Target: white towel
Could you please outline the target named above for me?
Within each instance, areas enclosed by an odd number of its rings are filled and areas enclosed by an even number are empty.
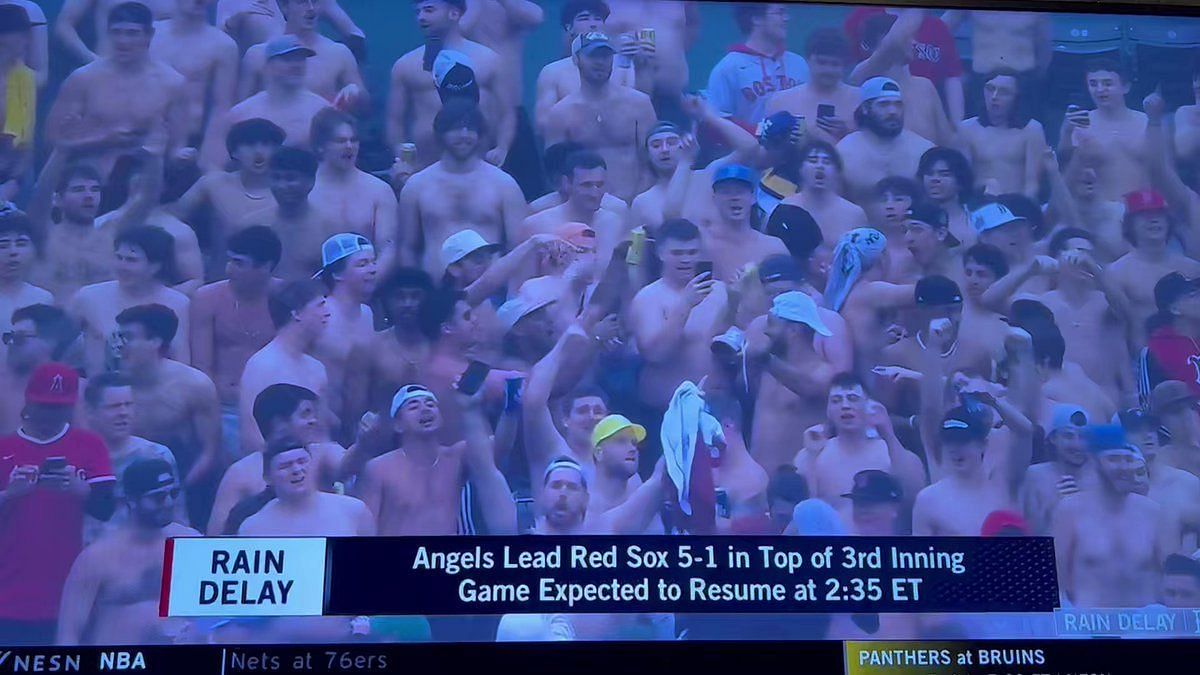
[[[697,438],[701,439],[711,448],[725,441],[720,422],[708,412],[700,390],[695,384],[685,380],[677,388],[664,415],[660,436],[666,469],[678,492],[680,508],[684,514],[690,516],[692,512],[690,501],[690,481]]]

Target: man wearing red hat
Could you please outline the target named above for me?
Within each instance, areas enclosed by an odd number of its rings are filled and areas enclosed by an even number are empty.
[[[1173,271],[1191,279],[1200,276],[1200,263],[1169,247],[1172,236],[1172,226],[1168,213],[1168,205],[1161,194],[1151,189],[1125,194],[1125,219],[1123,225],[1123,234],[1134,248],[1108,267],[1111,278],[1129,300],[1131,331],[1136,344],[1143,344],[1145,339],[1146,321],[1154,313],[1155,303],[1154,285],[1148,281],[1160,279]]]
[[[0,558],[0,645],[51,644],[54,638],[62,588],[71,565],[82,548],[83,513],[107,521],[114,512],[113,488],[115,479],[103,440],[93,433],[71,427],[78,395],[79,375],[71,368],[59,363],[45,363],[34,370],[27,385],[21,426],[15,435],[0,438],[0,549],[5,552]]]

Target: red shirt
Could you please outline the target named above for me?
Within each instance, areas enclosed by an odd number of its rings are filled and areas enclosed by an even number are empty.
[[[7,502],[0,509],[0,620],[46,621],[57,619],[63,586],[71,566],[81,549],[85,505],[79,498],[55,489],[36,488],[30,493]],[[41,466],[47,458],[62,456],[68,465],[75,466],[89,484],[115,480],[107,449],[98,434],[68,426],[62,434],[48,441],[35,441],[20,433],[0,438],[0,489],[6,489],[13,468],[25,465]]]
[[[953,37],[948,28],[939,18],[930,16],[925,18],[914,37],[913,43],[913,60],[909,63],[911,75],[929,79],[939,87],[947,78],[962,76],[964,72],[961,59]],[[879,7],[859,7],[852,12],[844,23],[844,30],[859,61],[867,57],[861,50],[862,33],[865,22],[872,16],[886,13],[884,9]]]
[[[1147,342],[1147,349],[1152,359],[1151,387],[1162,381],[1169,380],[1177,380],[1186,383],[1193,395],[1200,397],[1200,343],[1193,339],[1179,333],[1172,326],[1165,326],[1152,333]]]

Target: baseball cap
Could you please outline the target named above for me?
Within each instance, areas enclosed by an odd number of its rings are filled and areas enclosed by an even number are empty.
[[[802,207],[788,204],[779,204],[770,214],[765,230],[766,234],[781,239],[792,256],[803,259],[811,257],[816,248],[824,242],[823,232],[810,213]]]
[[[818,334],[827,337],[833,334],[824,323],[819,314],[816,304],[811,297],[801,291],[788,291],[775,297],[770,313],[780,319],[809,326]]]
[[[1177,272],[1170,272],[1159,279],[1154,286],[1154,296],[1157,309],[1161,311],[1168,311],[1173,304],[1184,297],[1200,291],[1200,277],[1189,279]]]
[[[523,318],[555,301],[555,297],[530,297],[519,294],[501,305],[496,312],[497,317],[504,326],[506,331],[511,331]]]
[[[789,141],[791,136],[799,122],[799,118],[787,111],[779,111],[764,118],[757,128],[756,135],[761,145],[769,145]]]
[[[125,496],[135,498],[156,490],[167,487],[175,486],[177,482],[172,467],[166,460],[160,458],[138,459],[127,467],[122,475],[122,486]]]
[[[1025,518],[1017,512],[1004,510],[996,510],[987,515],[981,527],[981,536],[988,537],[1002,536],[1007,533],[1030,536],[1031,530]]]
[[[64,406],[74,406],[78,400],[79,374],[71,367],[61,363],[49,362],[40,365],[33,370],[25,390],[25,400],[27,404],[34,404]]]
[[[390,414],[393,418],[396,414],[408,401],[418,399],[427,398],[432,399],[435,403],[439,399],[425,386],[417,384],[409,384],[401,387],[394,396],[390,408]]]
[[[977,233],[981,234],[990,230],[1015,222],[1029,222],[1024,218],[1016,215],[1006,206],[998,202],[992,202],[982,206],[971,213],[971,222]]]
[[[900,86],[895,80],[885,77],[876,77],[868,80],[861,85],[861,102],[867,102],[878,99],[891,100],[902,100],[902,95]]]
[[[635,442],[639,444],[645,440],[647,434],[644,427],[634,423],[624,416],[617,414],[611,414],[598,422],[593,430],[592,437],[593,448],[597,447],[604,441],[627,429],[631,429],[634,434]]]
[[[303,44],[295,35],[286,34],[275,38],[267,42],[265,49],[267,59],[271,59],[293,53],[300,53],[306,58],[316,56],[315,51]]]
[[[856,502],[900,502],[903,492],[900,484],[892,475],[884,471],[875,469],[868,469],[856,473],[853,478],[853,485],[850,492],[840,495]]]
[[[958,406],[948,411],[943,418],[940,434],[941,439],[945,442],[955,444],[961,444],[974,441],[982,441],[986,439],[990,430],[981,418],[968,412],[964,407]]]
[[[665,134],[673,134],[677,136],[683,136],[683,132],[677,124],[669,121],[658,121],[650,130],[646,137],[647,145],[654,136]]]
[[[714,337],[710,344],[710,349],[717,352],[717,347],[721,345],[726,347],[735,354],[741,354],[746,344],[746,338],[744,332],[736,326],[732,326],[723,333]]]
[[[1048,434],[1067,428],[1081,428],[1089,426],[1089,419],[1085,411],[1077,405],[1060,403],[1053,406],[1051,413],[1051,421],[1046,430]]]
[[[360,252],[367,251],[374,252],[374,248],[370,241],[364,236],[352,233],[341,233],[329,237],[322,245],[322,268],[314,277],[320,276],[328,268],[335,263]]]
[[[1126,215],[1157,211],[1165,211],[1167,207],[1166,201],[1162,194],[1157,191],[1148,189],[1127,193],[1123,199],[1125,205]]]
[[[555,459],[549,463],[543,473],[543,483],[545,483],[553,472],[560,469],[568,469],[577,472],[580,478],[580,481],[585,488],[587,487],[587,477],[581,464],[573,458],[566,456],[562,456]]]
[[[0,34],[24,31],[38,25],[45,25],[44,22],[36,22],[31,21],[27,13],[23,7],[13,4],[0,5]]]
[[[478,101],[478,87],[472,63],[468,56],[461,52],[454,50],[441,50],[435,58],[432,68],[433,77],[440,96],[444,99],[448,96],[466,96]]]
[[[801,281],[804,276],[799,266],[790,255],[776,254],[763,259],[758,268],[758,277],[761,283],[765,283],[777,281]]]
[[[1095,425],[1087,428],[1088,450],[1096,455],[1114,453],[1120,453],[1129,454],[1144,461],[1144,456],[1139,448],[1133,445],[1127,440],[1124,429],[1118,425]]]
[[[949,231],[949,221],[947,213],[940,206],[928,201],[915,201],[908,210],[906,217],[910,220],[925,223],[935,230],[947,230],[944,242],[946,246],[952,248],[960,245],[961,241]]]
[[[568,222],[556,225],[553,231],[554,235],[580,249],[589,250],[594,250],[597,246],[595,230],[587,224],[578,222]]]
[[[478,250],[486,248],[497,248],[496,244],[490,244],[480,235],[475,231],[470,229],[465,229],[450,235],[443,243],[441,249],[441,257],[443,266],[448,266],[461,260],[468,255]]]
[[[758,174],[754,171],[746,166],[734,164],[730,164],[720,167],[714,174],[712,182],[713,187],[722,182],[727,181],[738,181],[746,183],[753,188],[757,186],[759,179]]]
[[[1152,429],[1157,431],[1161,426],[1161,421],[1158,416],[1139,408],[1133,408],[1121,411],[1114,415],[1112,422],[1114,424],[1120,424],[1127,432],[1146,429]]]
[[[1184,401],[1193,402],[1197,399],[1186,383],[1176,380],[1168,380],[1160,383],[1151,391],[1150,402],[1152,412],[1157,415],[1163,414],[1170,408]]]
[[[947,277],[940,275],[931,275],[919,279],[915,285],[915,303],[922,306],[943,306],[963,303],[961,291],[957,283]]]
[[[606,49],[615,53],[616,49],[614,48],[606,34],[599,32],[590,32],[577,36],[572,42],[572,55],[587,55],[599,49]]]

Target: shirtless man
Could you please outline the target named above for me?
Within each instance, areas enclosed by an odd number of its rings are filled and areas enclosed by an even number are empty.
[[[705,392],[705,402],[708,412],[721,424],[725,439],[724,447],[719,448],[720,461],[718,466],[713,467],[713,484],[720,494],[724,493],[724,504],[718,503],[717,532],[737,533],[732,529],[743,523],[752,523],[769,529],[770,481],[767,471],[753,458],[748,450],[744,429],[745,414],[742,406],[736,398],[730,395]]]
[[[357,168],[360,144],[358,124],[352,116],[334,109],[326,108],[317,114],[313,121],[311,136],[313,149],[321,160],[311,198],[329,221],[336,222],[346,231],[353,232],[380,243],[381,254],[393,252],[397,237],[397,201],[395,193],[387,182]]]
[[[114,278],[111,231],[97,229],[94,225],[99,208],[103,179],[94,168],[86,164],[68,164],[67,153],[56,149],[50,155],[35,187],[28,211],[30,218],[44,233],[43,257],[34,267],[33,281],[45,288],[57,298],[68,299],[82,287]],[[56,223],[51,218],[54,204],[58,206],[59,219]]]
[[[400,196],[400,211],[403,230],[407,235],[399,245],[400,261],[421,267],[437,278],[444,272],[439,255],[443,242],[451,235],[469,226],[490,242],[507,242],[510,248],[522,241],[519,228],[527,212],[521,189],[513,178],[481,157],[482,143],[488,125],[480,109],[464,101],[455,100],[448,103],[437,112],[432,127],[438,145],[442,150],[441,159],[409,178]]]
[[[653,95],[667,99],[678,96],[686,87],[689,80],[689,68],[686,59],[688,50],[694,43],[699,32],[699,9],[695,3],[658,0],[607,0],[611,13],[606,24],[609,35],[620,36],[623,42],[626,34],[636,35],[640,29],[654,29]]]
[[[396,393],[390,409],[394,432],[400,435],[400,446],[366,463],[356,489],[374,515],[378,533],[385,536],[434,535],[452,535],[456,533],[460,496],[464,481],[468,476],[482,506],[490,533],[516,533],[516,510],[506,481],[495,466],[488,424],[479,408],[480,392],[470,397],[457,393],[462,411],[462,430],[465,440],[446,446],[439,438],[442,422],[438,400],[432,392],[420,385],[406,385]]]
[[[310,0],[277,0],[285,19],[284,34],[293,36],[313,54],[307,63],[304,82],[307,89],[325,99],[339,110],[350,111],[369,104],[367,92],[354,55],[346,45],[334,41],[320,34],[317,29],[321,3]],[[265,41],[246,50],[242,63],[242,70],[239,88],[239,99],[246,99],[263,89],[263,74],[270,42]]]
[[[165,542],[167,538],[201,536],[198,531],[174,521],[180,489],[173,467],[164,459],[138,459],[120,474],[128,516],[122,524],[82,551],[72,566],[64,587],[56,643],[64,645],[153,644],[170,644],[186,620],[159,618],[159,608],[163,571]]]
[[[124,3],[120,0],[66,0],[54,23],[54,34],[58,41],[76,58],[86,63],[96,61],[111,54],[113,37],[107,33],[105,19],[116,6]],[[169,20],[177,9],[175,0],[147,0],[144,4],[152,13],[153,21]],[[94,22],[94,33],[97,43],[95,50],[88,47],[77,30],[90,9],[92,13]]]
[[[1099,178],[1094,168],[1082,166],[1078,163],[1072,163],[1066,168],[1065,179],[1071,206],[1077,216],[1076,226],[1093,232],[1097,246],[1097,258],[1104,264],[1111,263],[1129,252],[1132,247],[1124,232],[1125,205],[1123,199],[1108,199],[1101,196],[1099,190]],[[1057,208],[1053,208],[1051,214],[1058,217]],[[1148,139],[1147,147],[1153,143]],[[1153,154],[1148,148],[1147,153]]]
[[[1173,608],[1189,608],[1200,604],[1200,561],[1181,554],[1173,554],[1164,559],[1161,600],[1165,606]]]
[[[207,125],[234,105],[238,78],[238,51],[236,43],[227,35],[208,22],[208,10],[214,0],[175,0],[171,17],[158,26],[150,46],[150,53],[153,58],[169,65],[185,77],[185,81],[182,94],[185,98],[186,131],[189,147],[199,147]]]
[[[1085,65],[1085,74],[1088,90],[1096,108],[1090,111],[1082,110],[1067,113],[1066,121],[1063,125],[1058,146],[1059,153],[1096,170],[1099,180],[1099,193],[1103,198],[1114,199],[1149,186],[1148,161],[1145,150],[1147,114],[1129,108],[1125,100],[1131,86],[1131,81],[1124,67],[1116,60],[1098,60]]]
[[[1052,54],[1051,27],[1050,16],[1041,13],[973,10],[950,10],[943,14],[942,19],[949,29],[956,30],[963,22],[969,22],[970,27],[971,61],[974,73],[984,75],[1005,67],[1019,73],[1043,72],[1049,66]]]
[[[538,75],[536,87],[535,121],[541,131],[546,117],[552,107],[564,98],[579,91],[581,86],[579,70],[574,63],[572,56],[568,55],[544,66]],[[605,33],[605,24],[609,14],[608,4],[603,0],[571,0],[563,4],[560,21],[565,33],[568,49],[576,37],[593,32]],[[653,91],[652,77],[654,73],[653,68],[637,67],[640,59],[632,58],[628,60],[629,67],[613,68],[613,83],[624,86],[635,86],[642,91]],[[632,50],[623,47],[622,53],[629,51],[641,51],[639,46],[631,40]]]
[[[38,231],[26,214],[16,209],[0,211],[0,332],[11,330],[11,317],[14,310],[34,304],[52,304],[54,299],[50,292],[28,282],[31,265],[39,253]],[[0,358],[8,350],[0,347]]]
[[[860,228],[849,232],[837,243],[828,281],[823,294],[823,306],[842,315],[853,339],[856,372],[864,372],[879,363],[878,356],[884,344],[885,321],[887,313],[912,306],[915,299],[913,284],[895,284],[883,281],[887,264],[884,258],[887,240],[879,231],[867,228]]]
[[[945,210],[935,203],[919,200],[910,207],[904,230],[904,244],[909,254],[911,263],[904,280],[914,282],[918,279],[935,274],[958,281],[962,275],[962,265],[959,255],[961,242],[953,232]]]
[[[781,465],[791,464],[796,454],[795,430],[806,428],[821,421],[820,404],[828,394],[830,383],[836,374],[848,371],[853,365],[852,345],[844,321],[835,313],[817,306],[809,296],[794,288],[799,285],[798,270],[778,270],[765,283],[769,295],[778,288],[790,288],[773,296],[773,306],[766,316],[756,318],[747,329],[747,357],[763,370],[758,383],[752,430],[751,455],[760,466],[773,472]],[[761,269],[774,268],[765,263]]]
[[[1033,534],[1040,536],[1049,536],[1054,512],[1064,495],[1075,491],[1096,489],[1099,478],[1095,460],[1088,451],[1086,434],[1089,418],[1083,409],[1070,404],[1058,404],[1053,407],[1051,416],[1045,425],[1045,447],[1049,460],[1029,466],[1021,490],[1022,510]]]
[[[23,391],[35,369],[45,363],[52,362],[74,363],[80,360],[79,340],[80,334],[77,325],[60,308],[44,304],[38,304],[19,308],[10,315],[12,329],[4,334],[5,352],[5,362],[0,368],[0,386],[5,391]],[[25,402],[21,396],[0,396],[0,434],[12,434],[18,430],[24,413]]]
[[[170,448],[176,456],[184,485],[189,488],[189,516],[198,527],[207,521],[207,495],[201,484],[219,472],[223,465],[220,449],[220,415],[217,391],[212,381],[202,372],[166,356],[167,350],[179,329],[179,322],[172,310],[162,305],[149,304],[127,308],[116,317],[119,341],[117,351],[121,372],[130,380],[137,410],[132,429],[137,435]]]
[[[597,260],[608,260],[619,243],[626,239],[629,231],[628,224],[615,213],[602,207],[604,195],[608,194],[609,166],[600,154],[590,151],[582,151],[567,158],[564,169],[565,175],[566,201],[559,205],[526,218],[516,241],[520,241],[537,234],[555,233],[560,225],[567,222],[582,223],[596,231]]]
[[[718,219],[701,231],[705,249],[712,258],[714,280],[729,282],[749,264],[757,264],[770,255],[787,254],[787,248],[779,238],[761,233],[752,227],[751,220],[757,176],[751,169],[740,165],[725,165],[713,174],[712,186],[713,200],[716,206]]]
[[[376,286],[376,296],[383,313],[386,328],[376,333],[372,346],[367,355],[370,360],[371,386],[369,397],[371,410],[381,410],[386,407],[392,394],[404,383],[422,379],[423,365],[427,362],[435,336],[426,336],[420,320],[421,310],[434,288],[431,277],[421,269],[393,268]]]
[[[491,136],[484,144],[486,160],[497,166],[502,165],[514,137],[514,102],[511,94],[501,89],[507,79],[502,76],[501,56],[488,47],[464,38],[460,23],[467,6],[465,0],[419,0],[414,3],[417,24],[425,38],[425,44],[407,53],[395,62],[391,72],[390,96],[387,106],[387,137],[399,159],[404,142],[415,143],[417,151],[416,168],[424,168],[437,159],[438,149],[433,122],[444,101],[438,82],[430,72],[448,74],[451,69],[458,71],[456,76],[465,79],[459,84],[471,92],[468,96],[478,104],[489,124]],[[445,57],[438,68],[433,68],[440,57]]]
[[[786,111],[816,122],[807,126],[807,130],[815,139],[835,144],[858,127],[853,113],[862,99],[858,88],[842,82],[850,57],[850,47],[840,32],[832,28],[818,28],[811,33],[807,41],[805,57],[810,71],[810,82],[777,93],[767,99],[765,112],[768,116],[779,111]]]
[[[327,288],[328,325],[314,345],[312,353],[325,367],[328,378],[326,401],[338,424],[333,431],[334,438],[347,438],[353,435],[359,418],[367,409],[368,379],[366,351],[370,348],[374,335],[374,315],[368,303],[375,289],[378,270],[375,248],[368,239],[358,234],[342,233],[329,238],[322,246],[322,266],[320,275]]]
[[[327,390],[328,378],[325,366],[309,353],[329,322],[330,314],[322,288],[312,280],[291,282],[272,292],[268,300],[268,307],[276,332],[275,338],[247,360],[239,385],[239,427],[242,443],[242,454],[263,450],[264,440],[253,420],[253,405],[256,398],[266,387],[278,383],[291,384],[305,388],[320,396]]]
[[[151,226],[140,226],[127,229],[116,235],[113,248],[116,259],[116,279],[82,287],[68,302],[68,311],[83,325],[87,343],[87,366],[90,373],[102,373],[110,362],[115,348],[116,316],[125,309],[138,305],[161,304],[171,309],[179,319],[181,331],[167,340],[167,354],[181,363],[190,363],[190,350],[187,337],[190,300],[185,295],[166,286],[164,282],[173,278],[174,256],[172,237],[160,228]]]
[[[867,225],[867,216],[862,208],[839,195],[843,184],[844,168],[840,154],[833,146],[823,141],[812,141],[799,152],[803,160],[800,167],[801,187],[799,192],[784,199],[782,203],[798,206],[809,212],[820,227],[825,241],[838,241],[847,231]]]
[[[1167,380],[1155,385],[1150,397],[1151,412],[1162,421],[1162,426],[1169,436],[1170,444],[1162,450],[1159,463],[1164,463],[1200,477],[1200,414],[1198,414],[1197,399],[1186,383],[1176,380]]]
[[[1019,489],[1028,469],[1032,455],[1032,425],[1023,410],[1024,401],[1011,401],[1006,397],[998,398],[987,392],[975,393],[981,409],[973,412],[960,405],[942,414],[941,377],[943,372],[941,355],[950,345],[949,321],[936,319],[928,326],[933,349],[924,351],[922,402],[920,430],[931,473],[937,480],[917,495],[913,513],[913,534],[920,536],[979,536],[987,515],[997,510],[1013,510],[1019,503]],[[1018,393],[1033,385],[1033,350],[1029,333],[1013,327],[1005,336],[1005,349],[1010,374],[1009,389]],[[988,438],[996,412],[1007,428],[1009,441],[1001,447],[989,447]]]
[[[640,452],[638,447],[646,438],[646,428],[633,423],[623,416],[612,414],[602,419],[595,425],[591,440],[595,461],[594,481],[590,490],[589,509],[592,515],[601,515],[625,503],[643,483],[637,472]],[[656,517],[647,530],[647,534],[662,532],[661,521]]]
[[[529,203],[529,215],[535,215],[566,202],[568,177],[566,173],[566,163],[568,158],[587,149],[581,144],[571,140],[545,146],[543,161],[547,182],[554,189]],[[601,208],[614,211],[623,221],[631,206],[607,191],[602,198]]]
[[[1197,530],[1200,525],[1200,477],[1170,465],[1165,459],[1158,460],[1165,441],[1160,418],[1135,409],[1122,412],[1119,419],[1129,441],[1141,450],[1145,458],[1150,482],[1148,496],[1162,507],[1172,519],[1179,522],[1183,533],[1183,550],[1191,551],[1197,548]]]
[[[103,57],[76,70],[64,82],[46,120],[47,140],[54,145],[67,145],[80,149],[85,157],[95,163],[103,176],[107,176],[118,158],[141,149],[160,155],[173,156],[187,144],[187,99],[185,78],[169,65],[151,58],[150,43],[155,31],[150,10],[140,3],[127,2],[115,6],[107,15],[107,33],[112,42],[112,55]],[[128,96],[131,91],[139,92],[137,97]]]
[[[238,103],[221,116],[209,127],[199,158],[200,167],[206,171],[224,170],[227,158],[223,143],[230,128],[241,121],[258,118],[265,119],[275,124],[284,131],[286,144],[296,148],[309,147],[312,121],[316,114],[330,105],[327,100],[307,89],[305,83],[309,59],[315,53],[294,36],[286,35],[267,42],[264,49],[265,62],[262,71],[265,84],[263,90]]]
[[[984,294],[995,282],[1009,273],[1009,267],[1003,253],[993,246],[985,244],[977,244],[964,251],[962,258],[962,288],[964,299],[961,328],[962,336],[978,342],[981,349],[989,353],[997,354],[1001,352],[1005,324],[1000,314],[987,307],[982,300]]]
[[[277,383],[267,387],[254,399],[253,410],[254,422],[268,447],[290,442],[302,444],[309,452],[316,464],[314,481],[320,490],[333,491],[339,479],[345,478],[342,468],[347,452],[342,446],[329,440],[320,423],[319,414],[320,403],[315,393],[303,387]],[[268,486],[264,480],[263,453],[253,451],[232,464],[223,475],[216,493],[207,530],[210,537],[232,534],[248,515],[242,501],[261,493]]]
[[[812,497],[820,499],[834,507],[844,522],[851,522],[852,500],[844,496],[852,491],[855,474],[868,469],[885,471],[899,477],[907,495],[915,495],[926,485],[925,470],[919,458],[904,448],[896,436],[886,409],[880,404],[869,399],[860,381],[852,375],[843,373],[832,378],[828,391],[826,407],[826,427],[816,432],[820,440],[815,443],[806,438],[805,446],[794,458],[799,472],[806,477]],[[911,508],[912,498],[906,500],[906,509]]]
[[[1021,80],[1014,71],[1005,69],[983,77],[983,107],[978,116],[967,119],[959,126],[959,139],[974,171],[977,186],[992,194],[1019,193],[1036,199],[1040,186],[1040,159],[1046,144],[1045,132],[1040,122],[1030,116],[1026,99],[1034,97],[1036,92],[1028,91],[1032,84]]]
[[[644,147],[646,135],[656,122],[657,116],[648,96],[636,90],[611,83],[615,49],[605,34],[590,33],[576,38],[572,46],[573,59],[579,70],[581,85],[580,91],[569,95],[554,105],[547,114],[544,126],[545,143],[550,144],[566,140],[577,141],[601,154],[612,171],[611,193],[628,203],[642,190],[648,177],[642,175],[638,149]]]
[[[258,117],[233,124],[226,136],[226,149],[234,165],[231,171],[218,170],[204,174],[169,210],[177,217],[190,224],[202,212],[207,212],[210,236],[208,268],[219,268],[219,261],[212,259],[225,250],[225,241],[247,214],[277,207],[271,191],[270,161],[273,154],[283,144],[285,137],[284,131],[272,122]]]
[[[971,224],[970,213],[966,205],[972,194],[975,180],[970,163],[962,153],[948,148],[931,148],[922,155],[918,166],[917,177],[926,199],[935,203],[946,213],[950,233],[959,241],[969,245],[973,243],[976,233]]]
[[[1109,272],[1118,287],[1129,301],[1130,318],[1129,327],[1132,345],[1144,344],[1146,320],[1154,313],[1156,307],[1151,280],[1157,280],[1174,271],[1188,278],[1200,276],[1200,263],[1169,246],[1173,226],[1165,201],[1159,192],[1143,191],[1125,195],[1124,233],[1134,248],[1109,266]]]
[[[701,235],[696,226],[685,220],[672,220],[663,224],[657,235],[657,249],[662,262],[662,277],[639,291],[630,305],[630,321],[637,347],[645,362],[639,381],[639,398],[645,405],[664,411],[677,386],[686,379],[698,383],[709,369],[711,358],[709,348],[712,338],[728,328],[728,292],[724,283],[714,280],[709,272],[696,273],[703,247]]]
[[[308,151],[283,146],[273,154],[270,160],[270,185],[275,204],[243,216],[242,225],[267,224],[278,234],[283,242],[283,251],[278,273],[281,278],[292,280],[308,278],[320,267],[320,248],[325,239],[337,232],[338,223],[317,206],[311,195],[314,189],[318,167],[317,157]]]
[[[1051,289],[1051,280],[1045,276],[1057,270],[1057,265],[1053,259],[1035,254],[1033,225],[1028,219],[1017,214],[1001,202],[990,202],[981,206],[971,213],[971,223],[979,241],[993,246],[1003,252],[1010,267],[1013,278],[1008,282],[1017,284],[1017,288],[1029,293],[1042,293]],[[985,303],[998,310],[1007,309],[1004,303],[1004,286],[993,286],[985,296]]]
[[[1063,599],[1075,607],[1143,607],[1156,601],[1162,563],[1169,554],[1177,552],[1180,544],[1178,526],[1158,503],[1135,492],[1135,466],[1145,461],[1141,451],[1124,440],[1120,427],[1092,429],[1089,449],[1095,454],[1100,479],[1095,490],[1081,492],[1064,498],[1054,513],[1052,529]]]
[[[271,340],[275,332],[268,308],[268,297],[273,282],[272,273],[280,260],[281,246],[278,236],[269,228],[261,225],[248,227],[229,238],[225,270],[228,278],[202,287],[196,292],[191,309],[190,342],[193,366],[206,374],[216,384],[221,405],[222,445],[227,457],[235,459],[241,456],[238,428],[238,387],[247,360]]]
[[[878,181],[887,176],[915,176],[921,155],[934,144],[904,127],[904,103],[901,97],[900,85],[893,80],[883,77],[866,80],[861,89],[861,103],[854,113],[860,129],[848,135],[838,143],[837,148],[846,166],[846,192],[848,198],[860,204],[866,203]]]
[[[870,16],[863,24],[863,44],[869,55],[854,68],[848,78],[849,83],[863,85],[870,79],[882,77],[894,80],[905,94],[906,102],[903,113],[904,128],[940,146],[957,146],[956,128],[947,117],[938,88],[927,78],[912,75],[909,65],[915,58],[914,39],[924,20],[924,10],[914,9],[900,9],[895,16],[886,12]]]
[[[362,500],[345,495],[318,491],[315,471],[309,466],[314,460],[312,452],[306,445],[294,441],[269,445],[262,455],[264,480],[274,497],[258,511],[244,520],[236,533],[240,536],[373,536],[375,532],[375,519]]]

